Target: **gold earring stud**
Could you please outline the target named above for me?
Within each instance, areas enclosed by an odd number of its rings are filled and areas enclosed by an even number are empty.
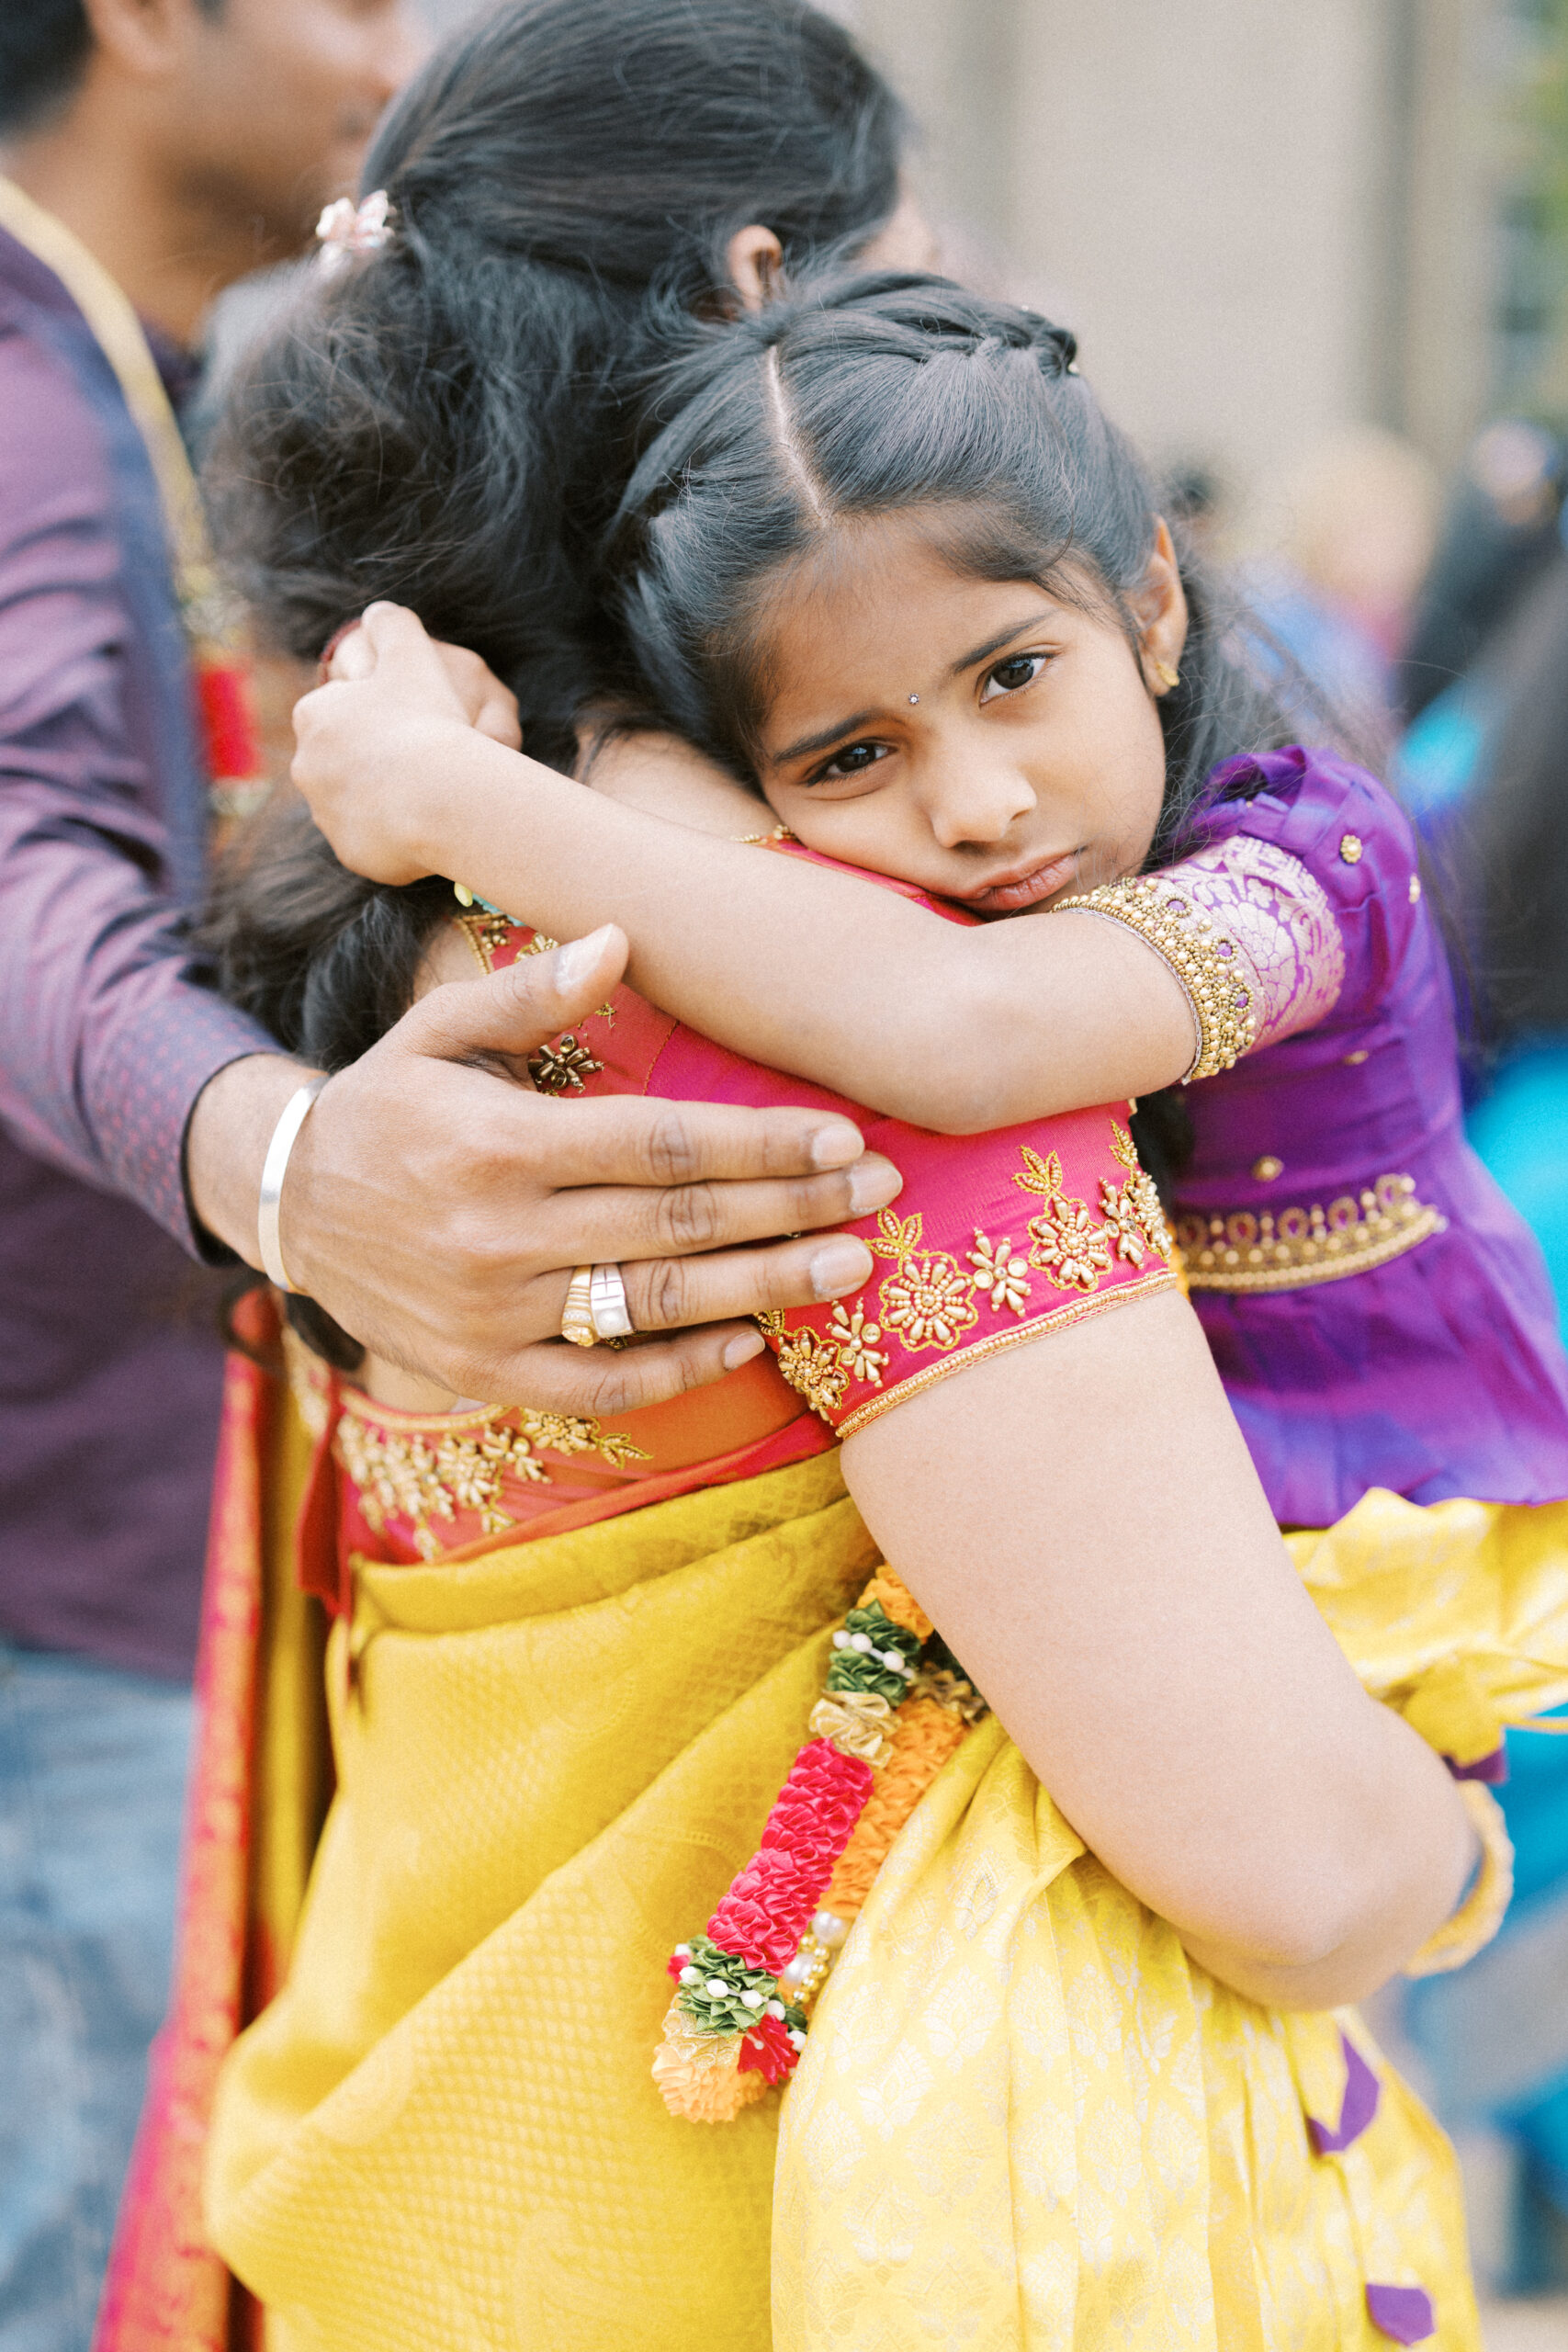
[[[1157,661],[1152,663],[1154,674],[1163,693],[1168,693],[1179,684],[1179,670],[1168,662]]]

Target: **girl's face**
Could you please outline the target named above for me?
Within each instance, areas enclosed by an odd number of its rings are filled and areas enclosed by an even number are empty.
[[[901,515],[839,528],[827,551],[789,575],[767,610],[764,673],[781,682],[761,726],[758,776],[772,808],[807,846],[996,916],[1026,911],[1141,867],[1158,822],[1165,784],[1165,753],[1154,685],[1156,663],[1179,663],[1187,621],[1179,578],[1164,525],[1144,586],[1131,601],[1142,639],[1142,662],[1114,613],[1090,598],[1090,609],[1063,603],[1032,583],[980,582],[956,571],[915,515]]]

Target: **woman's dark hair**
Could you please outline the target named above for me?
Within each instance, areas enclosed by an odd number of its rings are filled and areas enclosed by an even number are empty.
[[[450,885],[434,876],[401,888],[378,885],[351,873],[339,863],[300,797],[288,791],[275,796],[219,861],[193,944],[203,967],[226,999],[259,1020],[284,1049],[327,1071],[338,1071],[365,1054],[408,1010],[423,953],[440,919],[455,911]],[[284,1302],[288,1323],[319,1353],[345,1373],[359,1368],[364,1349],[311,1299],[296,1294]]]
[[[619,615],[628,696],[637,692],[656,718],[747,777],[771,684],[764,622],[779,576],[858,521],[895,513],[919,514],[959,571],[989,581],[1032,581],[1077,604],[1108,605],[1135,642],[1131,597],[1145,577],[1159,519],[1151,479],[1076,369],[1072,334],[1036,315],[926,276],[885,274],[810,287],[748,319],[686,329],[686,346],[654,378],[647,406],[648,440],[609,536],[607,595]],[[1235,650],[1234,626],[1190,549],[1178,550],[1190,617],[1179,683],[1159,703],[1167,755],[1167,797],[1150,863],[1178,856],[1215,764],[1290,740],[1282,715]]]
[[[570,765],[573,719],[598,684],[604,639],[587,577],[592,548],[623,484],[620,391],[653,314],[729,305],[724,248],[737,229],[754,221],[774,230],[791,266],[860,244],[896,209],[904,122],[895,97],[833,19],[796,0],[513,0],[443,45],[392,107],[368,155],[362,186],[390,196],[394,231],[389,244],[311,289],[239,374],[209,465],[219,539],[241,588],[280,648],[313,657],[339,624],[381,595],[409,604],[434,634],[474,647],[518,694],[533,753]]]

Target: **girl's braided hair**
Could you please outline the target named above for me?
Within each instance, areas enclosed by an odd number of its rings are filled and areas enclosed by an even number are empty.
[[[884,274],[810,284],[753,318],[670,326],[678,348],[645,383],[643,449],[606,540],[606,595],[620,616],[624,696],[748,778],[769,685],[765,617],[776,578],[840,528],[886,514],[919,514],[958,571],[985,580],[1033,581],[1063,599],[1109,608],[1135,642],[1131,602],[1154,550],[1159,507],[1151,477],[1077,368],[1073,334],[1042,317],[927,275]],[[1149,863],[1179,857],[1213,766],[1236,753],[1277,746],[1292,737],[1283,714],[1238,649],[1235,616],[1179,531],[1174,534],[1190,617],[1179,683],[1159,704],[1167,756],[1166,802]]]

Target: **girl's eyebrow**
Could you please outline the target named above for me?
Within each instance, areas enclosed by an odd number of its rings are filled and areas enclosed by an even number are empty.
[[[867,709],[807,737],[803,738],[781,751],[767,755],[770,765],[780,765],[829,748],[847,735],[870,723],[877,716],[874,710]]]
[[[982,644],[964,655],[951,665],[949,674],[957,677],[999,650],[1014,638],[1039,626],[1052,616],[1052,608],[1048,607],[1004,628]]]
[[[799,740],[776,752],[766,754],[769,765],[782,765],[827,750],[858,729],[873,722],[878,715],[874,709],[864,709],[836,724]],[[1052,617],[1050,607],[1008,626],[951,664],[949,674],[957,678],[1018,637]]]

